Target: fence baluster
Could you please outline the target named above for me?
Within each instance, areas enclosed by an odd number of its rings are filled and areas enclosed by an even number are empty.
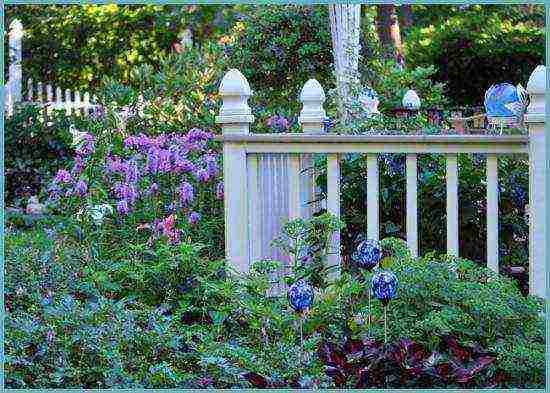
[[[379,178],[378,155],[369,153],[366,157],[367,167],[367,238],[379,241]]]
[[[487,157],[487,235],[487,267],[496,272],[500,271],[498,261],[499,255],[498,240],[499,236],[498,231],[498,216],[499,212],[498,207],[498,159],[496,154],[488,154]]]
[[[457,154],[446,154],[446,170],[447,202],[447,253],[450,255],[459,256],[458,229],[458,181],[457,158]]]
[[[56,99],[56,104],[55,106],[56,110],[64,109],[63,108],[63,97],[62,90],[60,87],[56,87],[55,93]]]
[[[38,82],[37,85],[37,102],[42,103],[43,103],[43,86],[42,82]]]
[[[327,154],[327,211],[340,219],[340,171],[339,154]],[[340,274],[340,231],[336,231],[332,237],[331,246],[331,252],[328,257],[328,265],[334,267],[329,276],[333,279],[337,279]]]
[[[299,154],[290,154],[288,161],[287,159],[288,164],[289,174],[288,178],[289,184],[289,218],[294,219],[299,218],[301,214],[300,181],[300,158]]]
[[[29,78],[27,82],[27,91],[28,89],[27,100],[28,102],[32,102],[33,100],[33,82],[32,78]]]
[[[417,209],[417,154],[407,154],[406,159],[406,223],[407,239],[407,243],[413,257],[418,257],[418,232]]]
[[[75,91],[74,106],[76,110],[77,113],[83,113],[81,104],[80,93],[79,91]]]
[[[85,92],[83,96],[83,101],[84,111],[85,115],[89,115],[91,111],[90,112],[91,107],[90,102],[90,96],[89,92]]]
[[[66,89],[65,92],[65,107],[66,113],[67,115],[71,115],[72,111],[72,100],[71,93],[70,89]]]
[[[51,85],[49,84],[47,84],[46,87],[46,101],[47,103],[51,103],[53,100],[53,90]]]

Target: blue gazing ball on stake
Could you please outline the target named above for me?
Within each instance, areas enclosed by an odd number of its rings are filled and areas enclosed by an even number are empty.
[[[293,309],[297,312],[302,312],[310,307],[313,301],[314,296],[312,287],[303,279],[300,279],[290,286],[287,293],[287,297],[290,304]]]
[[[381,251],[380,244],[376,240],[372,239],[368,239],[360,242],[357,247],[356,252],[352,255],[352,259],[358,264],[358,266],[364,269],[371,270],[378,264],[381,258]]]
[[[374,274],[372,278],[372,291],[374,295],[377,299],[381,300],[385,307],[391,299],[395,297],[397,290],[398,280],[395,274],[390,271],[382,271]]]

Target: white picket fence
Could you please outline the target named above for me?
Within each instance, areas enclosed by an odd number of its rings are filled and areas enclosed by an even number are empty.
[[[8,116],[12,115],[14,106],[18,103],[30,103],[40,105],[45,108],[47,113],[51,113],[52,110],[64,110],[66,115],[78,112],[86,115],[91,113],[98,105],[94,104],[88,92],[73,91],[67,88],[64,92],[60,88],[39,81],[35,83],[29,78],[26,85],[26,94],[23,96],[22,75],[22,48],[23,26],[19,20],[15,20],[10,24],[9,39],[9,73],[7,83],[5,87],[5,111]]]
[[[546,224],[547,208],[545,168],[547,156],[544,139],[545,119],[544,97],[546,86],[546,68],[540,65],[531,75],[527,88],[530,95],[530,104],[524,119],[529,131],[527,135],[349,135],[324,134],[323,128],[325,95],[322,86],[314,79],[306,82],[299,97],[304,106],[299,117],[303,132],[291,134],[250,134],[250,125],[254,120],[248,102],[251,90],[246,78],[237,70],[230,70],[222,80],[219,91],[223,102],[217,121],[222,127],[223,154],[225,197],[225,222],[226,258],[238,272],[246,272],[254,261],[266,258],[284,259],[268,244],[278,233],[283,222],[296,217],[309,217],[318,206],[309,205],[315,192],[315,173],[306,170],[311,167],[312,155],[321,153],[327,156],[327,183],[326,210],[340,217],[340,155],[348,153],[364,153],[367,158],[367,237],[379,239],[379,226],[378,153],[406,153],[406,233],[408,245],[413,255],[418,254],[417,153],[442,153],[446,156],[447,214],[447,253],[459,257],[459,209],[457,153],[487,153],[487,266],[498,272],[498,154],[527,153],[530,161],[529,206],[529,275],[530,293],[545,297],[546,281],[546,260],[549,255],[546,240]],[[340,266],[340,236],[337,232],[333,238],[329,264]]]

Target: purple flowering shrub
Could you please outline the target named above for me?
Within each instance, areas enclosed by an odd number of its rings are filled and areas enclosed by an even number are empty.
[[[72,169],[60,169],[53,179],[49,191],[50,202],[62,210],[71,210],[93,229],[109,223],[119,228],[124,228],[127,234],[145,234],[150,243],[161,238],[172,244],[181,243],[183,235],[193,240],[206,242],[221,238],[223,187],[221,180],[220,157],[212,141],[212,133],[195,128],[184,134],[169,133],[150,136],[143,133],[100,143],[88,132],[74,132],[75,153]],[[202,221],[207,221],[206,229],[218,234],[200,232]]]

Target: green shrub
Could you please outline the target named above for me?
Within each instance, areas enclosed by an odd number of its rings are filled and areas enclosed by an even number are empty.
[[[513,15],[519,7],[510,7],[496,6],[488,8],[480,5],[474,5],[463,11],[445,15],[446,20],[442,23],[443,16],[427,25],[419,24],[417,28],[412,28],[404,41],[406,49],[406,58],[411,66],[424,66],[433,65],[438,69],[433,79],[447,82],[446,94],[458,105],[482,105],[485,90],[495,83],[508,82],[515,84],[521,83],[524,87],[530,74],[537,65],[542,63],[544,52],[544,12],[542,7],[538,7],[539,11],[532,15],[536,24],[519,15]]]
[[[126,82],[110,77],[104,78],[99,94],[101,102],[108,107],[128,107],[136,113],[139,105],[138,96],[142,95],[144,100],[143,113],[139,116],[131,117],[125,125],[126,130],[136,134],[147,128],[148,132],[162,133],[179,132],[183,129],[190,129],[194,127],[212,129],[215,124],[215,118],[221,105],[218,93],[219,84],[224,75],[228,71],[227,60],[222,47],[216,43],[206,43],[199,48],[191,48],[184,52],[158,56],[158,63],[155,67],[149,64],[132,67]]]
[[[196,244],[165,245],[165,252],[156,254],[159,262],[144,285],[166,295],[147,299],[138,284],[135,293],[119,291],[115,287],[125,279],[109,260],[93,259],[89,249],[65,233],[69,230],[58,225],[28,232],[14,232],[9,224],[6,248],[6,382],[9,387],[82,387],[86,388],[105,387],[203,387],[220,388],[257,387],[333,387],[342,386],[334,376],[321,349],[328,343],[352,342],[367,333],[366,284],[345,270],[335,283],[315,292],[314,302],[307,315],[301,317],[293,312],[285,297],[266,297],[275,263],[256,262],[248,275],[240,277],[225,268],[224,262],[203,260]],[[402,240],[385,238],[381,243],[388,265],[399,277],[398,293],[389,306],[389,335],[392,343],[399,344],[399,338],[409,337],[428,351],[453,338],[453,350],[468,348],[496,359],[488,370],[500,375],[495,387],[541,387],[544,380],[544,319],[539,316],[543,303],[531,297],[524,298],[512,282],[466,260],[424,258],[412,260]],[[383,337],[380,302],[373,299],[371,327],[375,340]],[[426,386],[426,381],[413,378],[403,382],[407,386]],[[470,387],[487,386],[488,380],[469,380]],[[374,378],[368,386],[381,387]],[[129,254],[126,265],[136,262]],[[403,386],[398,380],[390,386]],[[153,283],[158,277],[163,283]]]
[[[282,108],[292,108],[293,112],[298,113],[301,105],[298,99],[300,91],[306,81],[311,78],[317,79],[326,90],[332,86],[332,49],[327,7],[321,6],[305,6],[287,5],[285,6],[253,6],[242,16],[240,28],[235,32],[236,37],[229,49],[232,67],[237,68],[245,75],[256,95],[251,102],[251,107]]]
[[[6,178],[5,199],[7,204],[12,205],[26,202],[21,200],[41,193],[43,187],[57,170],[71,161],[70,134],[69,129],[73,123],[83,127],[88,126],[85,118],[74,115],[66,118],[60,111],[45,118],[42,107],[33,105],[19,105],[15,107],[13,116],[7,117],[5,123],[5,174]]]
[[[232,23],[233,7],[208,5],[204,6],[118,5],[114,4],[100,5],[82,5],[20,5],[8,6],[6,12],[7,21],[6,26],[15,18],[20,19],[24,27],[25,35],[23,39],[23,60],[22,65],[25,81],[28,77],[45,82],[55,82],[56,86],[63,88],[96,90],[104,74],[127,83],[131,71],[135,66],[145,64],[158,65],[159,57],[173,50],[171,46],[180,40],[179,36],[187,26],[193,28],[193,39],[198,46],[204,41],[218,36]]]

